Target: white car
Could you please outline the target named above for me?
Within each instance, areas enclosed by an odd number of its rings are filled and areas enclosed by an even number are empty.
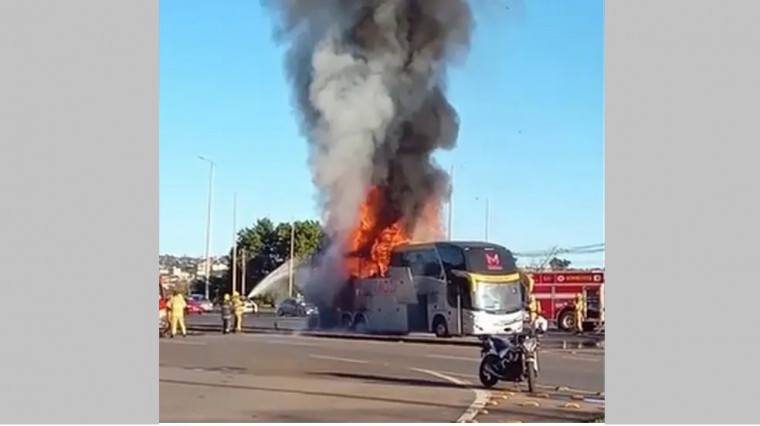
[[[244,313],[254,313],[258,312],[258,308],[257,304],[249,300],[245,300],[244,303]]]

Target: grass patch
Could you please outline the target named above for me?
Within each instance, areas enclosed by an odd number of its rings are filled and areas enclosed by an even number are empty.
[[[604,415],[601,415],[601,416],[594,419],[588,422],[591,423],[605,423],[605,419]]]

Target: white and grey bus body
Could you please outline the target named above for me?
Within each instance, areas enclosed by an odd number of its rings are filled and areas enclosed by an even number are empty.
[[[525,310],[506,314],[499,314],[461,308],[461,299],[457,300],[459,306],[449,302],[447,295],[448,288],[446,280],[423,275],[414,276],[410,267],[390,267],[386,278],[372,278],[359,280],[355,283],[358,289],[354,312],[350,313],[346,312],[343,321],[356,331],[372,333],[405,334],[412,332],[431,332],[441,337],[458,334],[464,335],[507,334],[522,331]]]

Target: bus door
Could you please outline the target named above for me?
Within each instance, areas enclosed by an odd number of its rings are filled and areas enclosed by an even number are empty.
[[[417,305],[408,305],[408,319],[410,331],[427,332],[429,328],[428,325],[428,294],[417,294]]]
[[[438,248],[439,253],[444,272],[444,281],[446,288],[447,313],[451,312],[447,317],[452,332],[457,332],[461,321],[462,333],[467,334],[473,332],[471,322],[466,320],[463,312],[472,307],[471,298],[471,288],[470,281],[466,274],[462,274],[461,271],[466,271],[466,263],[464,254],[461,248],[454,246],[443,246]]]
[[[431,330],[434,319],[437,314],[447,316],[448,307],[446,303],[444,283],[444,274],[436,250],[432,247],[428,247],[411,250],[407,250],[400,253],[400,264],[408,265],[417,287],[417,308],[420,318],[424,318],[425,324],[423,329],[427,331]]]

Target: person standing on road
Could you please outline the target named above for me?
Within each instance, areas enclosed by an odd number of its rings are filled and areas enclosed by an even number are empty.
[[[574,308],[576,333],[581,334],[583,333],[583,324],[585,320],[586,308],[586,304],[582,293],[577,293],[575,296]]]
[[[531,324],[535,324],[536,321],[541,312],[540,306],[537,302],[536,296],[534,294],[530,294],[528,301],[528,305],[529,319]]]
[[[183,295],[178,290],[174,290],[173,294],[167,303],[168,308],[171,313],[170,322],[171,320],[171,336],[172,338],[176,336],[178,327],[179,327],[183,337],[186,337],[185,312],[187,307],[187,303]]]
[[[236,291],[234,291],[232,297],[232,302],[233,310],[235,317],[235,332],[238,333],[242,332],[242,325],[244,309],[244,305],[239,293]]]
[[[233,309],[231,301],[229,294],[224,294],[222,303],[221,304],[221,314],[222,318],[223,334],[228,334],[231,330],[231,325],[233,313]]]

